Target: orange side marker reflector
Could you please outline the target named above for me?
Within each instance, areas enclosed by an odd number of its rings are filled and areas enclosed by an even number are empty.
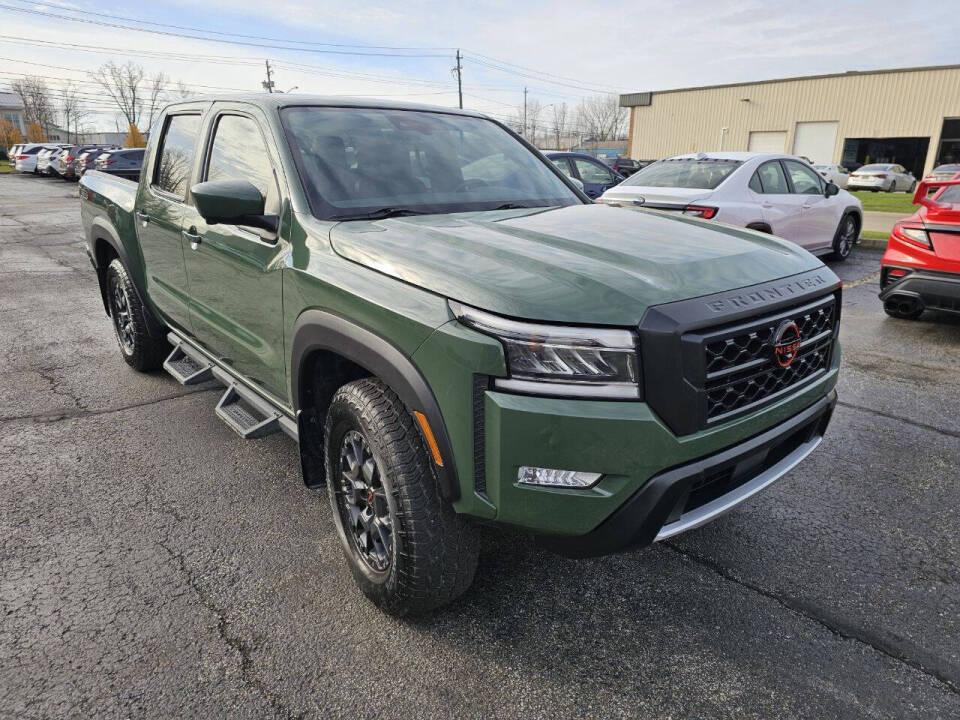
[[[422,430],[434,460],[437,466],[443,467],[443,461],[435,438],[426,416],[422,413],[418,411],[414,411],[414,415]]]

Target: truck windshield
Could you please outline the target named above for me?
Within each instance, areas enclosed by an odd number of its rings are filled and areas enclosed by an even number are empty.
[[[735,160],[706,158],[676,158],[653,163],[635,173],[622,183],[623,186],[636,186],[702,189],[714,189],[743,163]]]
[[[436,112],[365,108],[293,107],[281,111],[283,125],[314,215],[321,219],[344,220],[407,214],[448,213],[509,208],[564,206],[583,202],[543,161],[496,123],[482,118]]]

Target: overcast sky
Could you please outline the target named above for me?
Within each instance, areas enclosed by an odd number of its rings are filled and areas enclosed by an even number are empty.
[[[267,57],[276,67],[277,89],[330,94],[382,96],[455,106],[456,84],[451,72],[454,48],[463,48],[465,105],[500,115],[510,115],[522,101],[524,85],[540,103],[576,103],[582,96],[602,92],[627,92],[866,69],[960,63],[960,12],[931,12],[929,4],[895,2],[723,2],[694,0],[675,2],[552,0],[548,2],[513,0],[365,2],[230,0],[154,0],[137,4],[83,0],[43,3],[0,0],[0,89],[8,89],[11,78],[30,73],[48,77],[51,87],[60,87],[62,77],[87,82],[87,72],[108,59],[138,61],[150,72],[162,70],[171,78],[198,87],[259,90]],[[91,85],[82,85],[100,129],[112,128],[114,121]],[[151,33],[102,26],[106,21],[156,30]],[[175,34],[205,35],[234,43],[180,37]],[[113,20],[73,11],[109,14]],[[280,50],[277,45],[296,45],[300,50]],[[164,25],[203,28],[207,33]]]

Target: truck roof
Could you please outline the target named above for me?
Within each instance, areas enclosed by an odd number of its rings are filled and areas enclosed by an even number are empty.
[[[373,97],[338,96],[322,95],[251,92],[241,93],[199,95],[170,103],[165,107],[172,107],[200,102],[239,102],[257,105],[266,109],[275,109],[298,106],[359,107],[438,112],[487,118],[485,114],[477,111],[403,101],[397,101]]]

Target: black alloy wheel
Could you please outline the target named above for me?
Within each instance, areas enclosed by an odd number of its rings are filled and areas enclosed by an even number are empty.
[[[360,557],[374,572],[383,573],[388,571],[392,562],[393,544],[393,522],[385,488],[382,481],[380,467],[365,437],[359,431],[351,430],[345,435],[341,444],[339,462],[340,470],[339,487],[335,490],[338,511]]]
[[[130,308],[130,303],[128,299],[120,277],[112,273],[109,277],[109,299],[111,315],[119,344],[125,354],[132,355],[135,350],[135,333]]]
[[[835,260],[846,260],[849,256],[857,240],[858,230],[858,224],[853,215],[848,214],[843,217],[838,228],[835,238],[831,257]]]

